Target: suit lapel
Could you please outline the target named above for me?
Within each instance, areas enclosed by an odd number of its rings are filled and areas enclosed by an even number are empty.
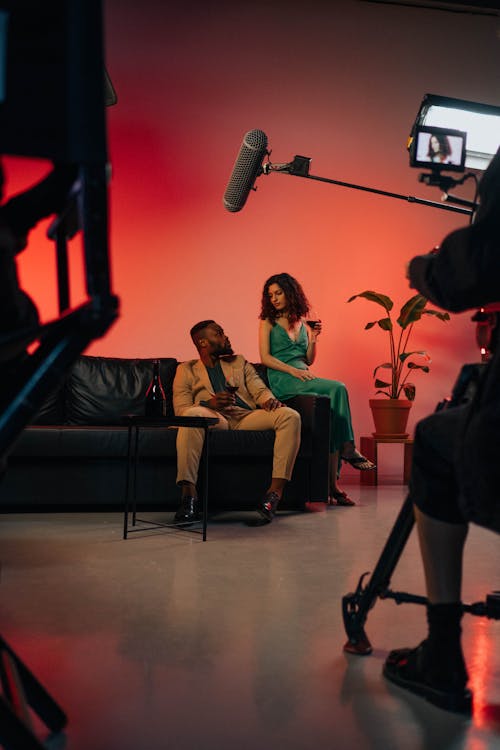
[[[193,371],[195,375],[209,393],[213,395],[214,391],[206,368],[204,364],[199,360],[195,362],[193,367]]]

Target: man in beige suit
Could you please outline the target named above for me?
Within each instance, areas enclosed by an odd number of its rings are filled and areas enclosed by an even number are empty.
[[[235,355],[230,343],[221,326],[212,320],[205,320],[192,327],[190,334],[201,358],[182,363],[178,366],[173,386],[173,403],[176,416],[202,416],[217,417],[219,421],[212,429],[255,430],[273,429],[275,433],[272,479],[269,487],[257,507],[263,523],[271,522],[287,482],[291,477],[300,442],[300,417],[298,412],[281,404],[258,376],[253,366],[240,355]],[[203,447],[204,430],[195,428],[179,428],[177,439],[177,483],[181,486],[182,500],[174,518],[177,523],[195,520],[198,516],[198,499],[196,487],[200,459]],[[227,390],[228,384],[237,387],[237,393],[232,393]]]

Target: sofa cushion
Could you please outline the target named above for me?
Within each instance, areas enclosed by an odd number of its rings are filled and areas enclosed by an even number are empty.
[[[31,426],[24,430],[14,447],[11,454],[11,458],[54,458],[65,459],[70,457],[87,458],[94,458],[127,457],[128,435],[126,428],[117,426],[96,427],[62,426],[58,427],[42,426]]]
[[[153,359],[127,359],[104,357],[81,356],[70,370],[66,383],[66,424],[77,425],[97,423],[104,424],[116,424],[124,414],[139,416],[144,415],[145,405],[145,394],[153,375]],[[167,416],[173,416],[172,400],[172,385],[178,361],[172,358],[160,358],[160,374],[167,401]]]
[[[126,427],[116,426],[75,426],[62,427],[32,426],[25,429],[14,447],[11,456],[17,458],[23,457],[68,458],[66,457],[97,458],[126,457],[128,448],[128,431]],[[217,430],[211,431],[210,456],[243,457],[273,456],[274,431],[235,431]],[[139,435],[139,455],[141,459],[155,457],[176,458],[176,428],[163,428],[141,427]]]
[[[42,405],[39,411],[33,421],[34,425],[58,425],[63,424],[65,420],[64,405],[65,401],[64,392],[64,380],[47,398]]]

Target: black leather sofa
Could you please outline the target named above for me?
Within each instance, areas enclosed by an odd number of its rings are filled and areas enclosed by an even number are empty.
[[[127,440],[128,432],[122,421],[123,414],[143,415],[145,392],[152,376],[152,360],[81,356],[67,374],[57,391],[45,403],[34,424],[25,429],[11,451],[7,471],[0,483],[0,510],[115,510],[123,508],[125,499]],[[274,433],[270,431],[214,431],[210,437],[209,510],[253,509],[268,485],[271,473]],[[302,510],[307,500],[326,501],[328,493],[329,400],[324,397],[300,396],[287,403],[300,412],[302,419],[302,436],[300,453],[280,508]],[[137,498],[142,508],[172,510],[177,507],[180,495],[176,483],[176,428],[160,429],[143,427],[140,432]],[[172,358],[162,358],[160,362],[160,372],[167,399],[167,413],[172,415],[172,385],[178,361]],[[256,364],[259,374],[265,378],[265,369]]]

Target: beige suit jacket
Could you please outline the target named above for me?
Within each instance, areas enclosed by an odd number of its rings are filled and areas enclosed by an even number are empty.
[[[207,401],[215,394],[205,365],[199,360],[191,360],[178,365],[173,385],[173,405],[176,416],[182,416],[188,408],[199,404],[203,401]],[[238,374],[238,380],[240,384],[238,395],[251,409],[255,409],[274,397],[273,393],[266,386],[257,373],[254,367],[241,355],[236,355],[227,362],[223,359],[220,360],[222,369],[227,378],[231,378],[234,370],[241,370]]]

